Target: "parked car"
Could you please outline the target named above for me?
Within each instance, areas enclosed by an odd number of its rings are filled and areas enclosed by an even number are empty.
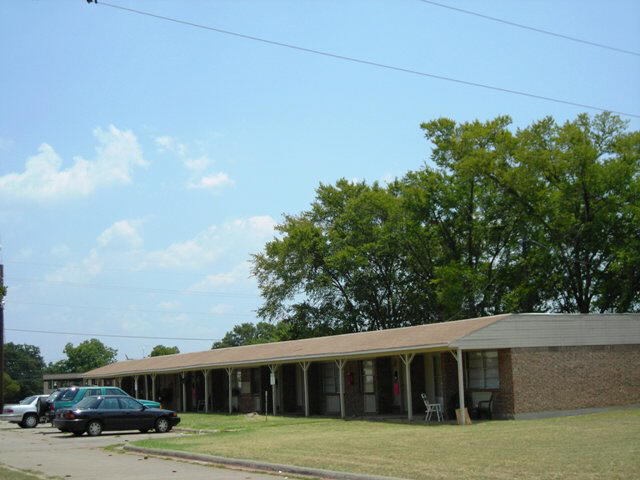
[[[87,396],[71,409],[61,409],[57,411],[52,425],[62,431],[67,431],[79,436],[86,432],[91,436],[96,436],[105,431],[138,430],[145,433],[152,429],[159,433],[164,433],[169,431],[181,421],[175,411],[148,407],[137,400],[127,395],[106,395],[102,396]]]
[[[0,414],[0,420],[16,423],[23,428],[32,428],[36,427],[38,423],[42,423],[46,422],[46,400],[50,395],[34,395],[21,400],[18,404],[8,405],[4,406],[2,414]]]
[[[62,391],[50,405],[48,414],[49,420],[53,420],[57,411],[61,409],[72,408],[79,402],[86,397],[90,396],[105,395],[123,395],[132,398],[123,390],[117,387],[93,386],[87,386],[83,387],[68,387],[60,390]],[[147,407],[160,408],[161,403],[149,400],[138,400]]]

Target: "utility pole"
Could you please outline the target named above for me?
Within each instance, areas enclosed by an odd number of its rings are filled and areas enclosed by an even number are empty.
[[[0,411],[1,413],[4,405],[4,289],[3,270],[3,266],[4,265],[0,264]]]

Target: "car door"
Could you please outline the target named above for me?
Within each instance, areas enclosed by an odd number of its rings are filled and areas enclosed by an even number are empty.
[[[102,419],[104,430],[119,430],[124,428],[125,413],[120,406],[117,398],[113,397],[104,397],[100,405],[100,415]]]
[[[123,429],[132,429],[147,428],[147,415],[145,415],[145,410],[142,404],[141,404],[134,399],[129,397],[118,397],[123,414]]]

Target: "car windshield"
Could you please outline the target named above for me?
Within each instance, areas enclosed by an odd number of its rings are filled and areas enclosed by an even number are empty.
[[[78,392],[78,390],[74,389],[70,389],[66,391],[65,391],[62,396],[58,398],[58,400],[63,401],[69,401],[73,400]]]
[[[58,396],[62,394],[62,391],[58,391],[60,390],[52,392],[47,398],[46,401],[48,402],[52,402],[56,400]]]
[[[78,403],[75,408],[78,409],[82,410],[91,409],[97,409],[99,405],[101,400],[99,397],[93,396],[88,396],[90,397],[86,397],[79,402]]]
[[[32,403],[36,397],[37,396],[30,396],[20,401],[19,404],[24,405],[28,405]]]

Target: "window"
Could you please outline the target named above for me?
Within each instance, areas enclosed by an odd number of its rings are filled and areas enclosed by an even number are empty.
[[[240,390],[242,394],[252,394],[251,383],[251,369],[243,369],[239,371],[240,375]]]
[[[100,404],[100,400],[99,398],[89,397],[85,397],[85,398],[76,404],[75,409],[83,410],[90,409],[97,409],[99,404]]]
[[[104,398],[100,406],[101,409],[116,410],[120,408],[118,403],[118,399],[113,397],[111,398]]]
[[[499,388],[498,353],[495,351],[483,351],[467,352],[467,383],[470,388],[485,388],[490,389]]]
[[[61,398],[58,399],[61,401],[72,401],[75,397],[79,391],[80,390],[74,389],[65,390]]]
[[[119,398],[120,405],[122,409],[135,410],[139,410],[142,408],[142,404],[141,404],[132,398],[122,397]]]
[[[107,388],[106,390],[106,394],[109,395],[127,395],[126,392],[125,392],[118,388]]]
[[[101,395],[101,389],[97,388],[91,388],[93,389],[89,389],[86,395],[87,396],[96,396]]]
[[[323,364],[323,389],[324,393],[336,394],[339,390],[339,370],[336,364],[332,362]]]
[[[364,393],[375,393],[374,378],[374,365],[373,360],[366,360],[362,362],[362,369],[363,385]]]

